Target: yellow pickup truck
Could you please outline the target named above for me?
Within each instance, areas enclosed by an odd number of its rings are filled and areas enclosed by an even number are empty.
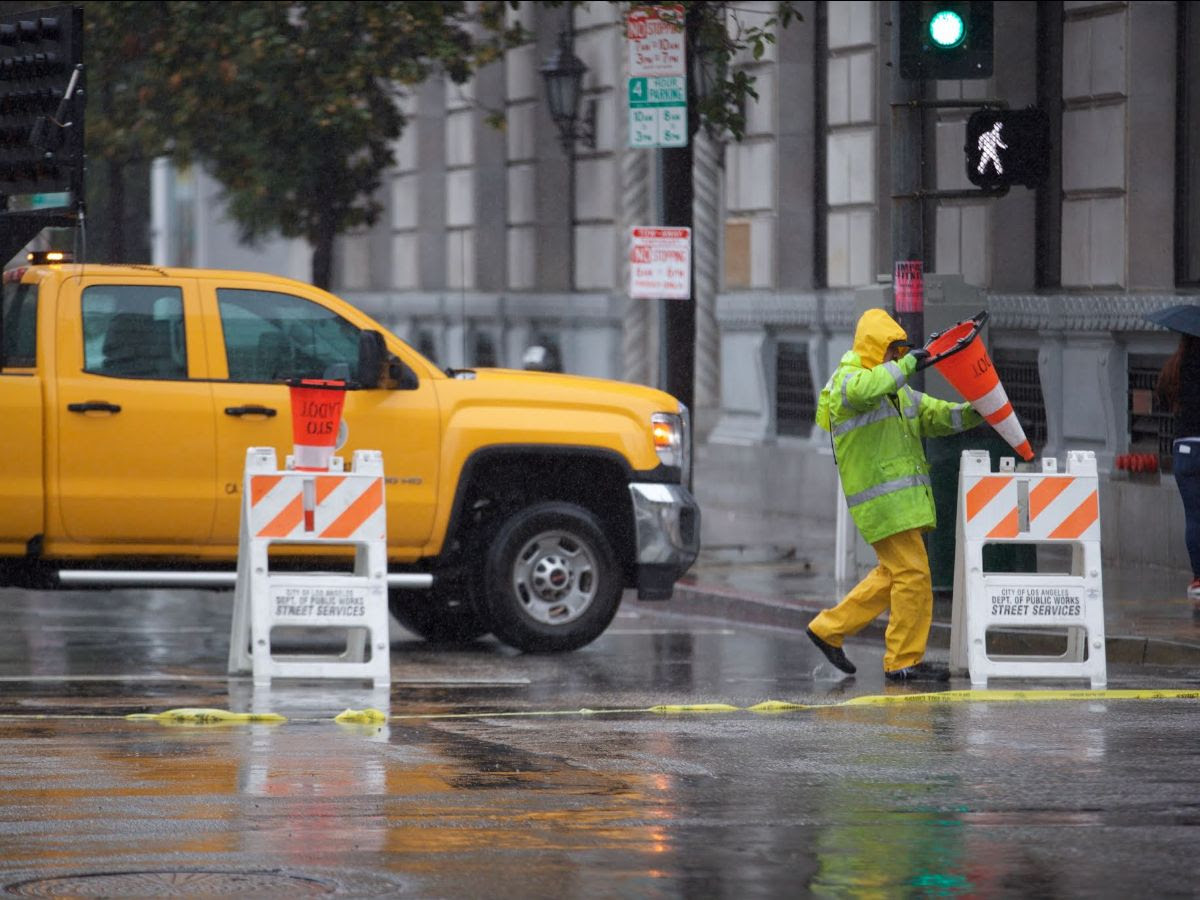
[[[274,446],[281,458],[292,450],[288,379],[348,374],[343,457],[358,449],[380,449],[385,466],[391,611],[405,627],[432,641],[461,641],[488,634],[525,651],[563,651],[586,645],[607,628],[626,588],[636,588],[640,599],[665,599],[699,552],[699,511],[689,491],[691,439],[688,410],[668,394],[643,386],[558,374],[492,369],[443,371],[350,304],[309,285],[265,274],[132,266],[37,264],[5,273],[0,339],[0,584],[39,588],[232,586],[237,554],[242,479],[247,447]],[[301,552],[282,548],[284,561],[297,566],[318,564]]]

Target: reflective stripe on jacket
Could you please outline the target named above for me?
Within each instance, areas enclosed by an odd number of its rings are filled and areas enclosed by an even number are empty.
[[[871,543],[911,528],[929,529],[937,525],[927,461],[920,438],[943,436],[974,427],[984,420],[968,403],[953,403],[932,398],[907,386],[917,362],[911,357],[867,367],[859,354],[853,350],[842,356],[839,366],[820,393],[816,422],[832,434],[834,451],[849,510],[865,541]]]

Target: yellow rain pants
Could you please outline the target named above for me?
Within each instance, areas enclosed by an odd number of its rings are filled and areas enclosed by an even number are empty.
[[[886,610],[891,610],[885,637],[886,648],[883,663],[885,671],[892,671],[914,665],[923,659],[931,623],[933,603],[929,565],[921,529],[913,528],[884,538],[872,545],[878,557],[878,565],[842,599],[838,605],[822,612],[810,623],[809,628],[828,644],[840,648],[845,637],[855,634]]]

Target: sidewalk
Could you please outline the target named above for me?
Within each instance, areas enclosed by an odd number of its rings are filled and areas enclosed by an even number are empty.
[[[832,575],[833,535],[795,518],[784,519],[705,509],[704,544],[699,560],[677,586],[673,599],[662,607],[665,611],[684,612],[758,624],[804,629],[817,612],[835,603],[849,584],[839,590]],[[1177,575],[1156,568],[1127,569],[1106,564],[1103,574],[1107,659],[1109,663],[1200,667],[1200,624],[1185,593],[1186,584]],[[936,599],[929,645],[949,650],[952,606],[948,597]],[[883,616],[857,637],[881,640],[886,621]],[[997,649],[1005,653],[1022,652],[1015,635],[1006,642],[998,636]]]

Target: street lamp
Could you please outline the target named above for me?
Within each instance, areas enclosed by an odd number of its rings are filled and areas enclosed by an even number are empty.
[[[560,32],[558,47],[540,69],[546,88],[547,100],[551,116],[559,132],[563,147],[568,156],[573,157],[575,142],[581,142],[591,149],[596,147],[595,124],[595,100],[589,101],[584,121],[579,121],[579,110],[581,99],[583,77],[588,67],[573,53],[573,35],[570,28],[565,28]]]
[[[574,289],[575,259],[575,197],[576,193],[575,144],[582,141],[590,150],[596,147],[595,100],[589,101],[584,121],[578,121],[583,77],[588,67],[573,53],[573,28],[568,17],[568,25],[560,32],[558,47],[541,68],[550,114],[559,132],[561,144],[567,157],[567,201],[568,205],[567,226],[567,290]]]

